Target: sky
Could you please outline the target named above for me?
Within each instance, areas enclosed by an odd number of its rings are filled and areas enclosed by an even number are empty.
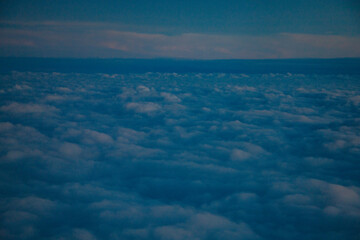
[[[216,1],[212,0],[204,1],[167,1],[163,0],[151,1],[140,0],[128,1],[23,1],[19,0],[0,2],[0,57],[59,57],[82,58],[171,58],[198,59],[241,59],[320,58],[360,57],[360,3],[355,0],[316,0],[290,1],[278,0],[270,1],[260,0],[248,1],[240,0]]]
[[[360,240],[360,67],[360,1],[334,0],[290,1],[276,0],[184,1],[146,0],[121,1],[63,0],[0,0],[0,240],[216,240],[312,240],[316,239],[339,240]],[[195,61],[188,59],[284,59],[280,60],[251,60]],[[351,58],[357,59],[294,59],[287,58]]]

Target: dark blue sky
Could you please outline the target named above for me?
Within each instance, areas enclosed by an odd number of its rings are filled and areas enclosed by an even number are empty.
[[[212,0],[204,1],[146,1],[142,0],[128,1],[107,1],[103,4],[99,1],[64,1],[1,1],[1,21],[0,56],[80,57],[143,57],[147,58],[160,57],[193,58],[286,58],[317,57],[321,58],[338,57],[359,57],[360,5],[358,1],[343,0],[293,1],[276,0],[272,1],[257,0],[253,1],[216,1]]]

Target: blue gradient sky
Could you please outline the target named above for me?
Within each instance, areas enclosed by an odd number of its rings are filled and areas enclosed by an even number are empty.
[[[107,1],[103,3],[99,1],[2,1],[0,8],[0,56],[57,57],[85,57],[156,58],[160,57],[200,59],[269,58],[309,58],[360,57],[360,5],[358,1],[351,0],[285,1],[281,0],[269,1],[260,0],[250,1],[198,1],[146,1],[142,0],[128,1]]]

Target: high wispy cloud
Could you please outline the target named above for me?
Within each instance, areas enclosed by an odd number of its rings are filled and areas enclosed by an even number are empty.
[[[315,58],[360,57],[360,36],[334,35],[326,35],[287,33],[283,33],[263,35],[230,35],[195,33],[183,33],[176,35],[169,35],[161,33],[150,33],[144,30],[134,31],[123,25],[100,23],[63,22],[2,22],[0,26],[0,56],[25,56],[48,57],[117,57],[124,58],[128,57],[147,58],[165,57],[170,58],[215,59],[234,59],[238,58],[245,59],[268,58]]]

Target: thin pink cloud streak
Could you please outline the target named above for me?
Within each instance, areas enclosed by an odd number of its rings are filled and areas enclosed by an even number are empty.
[[[19,56],[24,55],[54,57],[134,57],[144,58],[163,57],[202,59],[256,59],[279,58],[325,58],[348,57],[360,57],[360,36],[317,35],[311,34],[283,33],[259,36],[243,35],[225,35],[190,33],[175,35],[168,35],[156,33],[149,33],[126,31],[113,24],[89,23],[68,22],[20,23],[2,23],[0,25],[0,56]],[[22,52],[15,49],[20,47],[24,50]]]

